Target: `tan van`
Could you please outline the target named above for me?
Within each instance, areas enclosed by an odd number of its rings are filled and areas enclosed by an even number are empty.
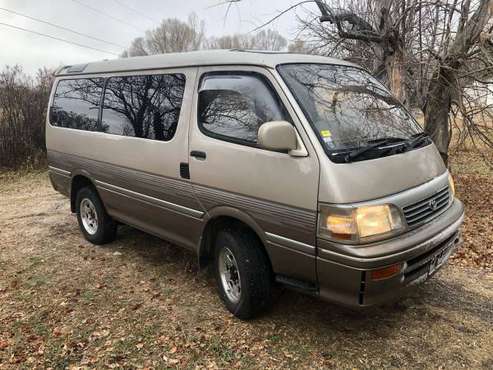
[[[459,228],[463,220],[463,204],[454,197],[454,184],[434,144],[410,114],[392,96],[386,88],[357,65],[325,57],[235,50],[147,56],[63,67],[58,71],[50,101],[46,132],[50,177],[55,189],[68,196],[84,237],[95,245],[114,241],[119,224],[127,224],[196,252],[200,266],[213,266],[220,295],[228,309],[239,318],[250,318],[269,307],[274,282],[348,306],[367,306],[386,302],[398,295],[404,288],[427,279],[441,267],[460,242]]]

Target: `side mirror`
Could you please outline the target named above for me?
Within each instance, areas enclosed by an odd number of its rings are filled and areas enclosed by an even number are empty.
[[[281,151],[287,151],[296,150],[298,146],[297,143],[297,135],[293,125],[286,121],[271,121],[260,126],[258,133],[258,142],[261,147],[272,150]]]

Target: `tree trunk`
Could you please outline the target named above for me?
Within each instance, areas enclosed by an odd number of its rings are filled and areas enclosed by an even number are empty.
[[[381,62],[385,71],[385,75],[384,79],[387,85],[394,95],[403,103],[407,102],[404,83],[405,70],[404,69],[405,53],[403,45],[403,40],[399,33],[401,31],[394,26],[393,18],[391,14],[391,8],[394,0],[376,0],[374,4],[375,11],[379,16],[378,30],[382,37],[380,44],[382,51],[382,58]]]
[[[444,55],[430,84],[426,104],[424,109],[425,123],[425,132],[429,134],[433,140],[446,164],[448,163],[448,151],[451,135],[448,118],[451,107],[452,99],[463,92],[458,85],[458,72],[467,61],[467,54],[476,42],[477,43],[482,31],[483,31],[493,15],[493,0],[481,0],[475,12],[468,19],[470,0],[463,3],[462,16],[453,43],[445,50]]]
[[[385,57],[385,64],[386,72],[388,80],[388,88],[392,91],[393,95],[397,97],[399,101],[406,105],[408,104],[406,90],[404,82],[405,70],[404,64],[405,56],[401,46],[399,45],[395,45],[390,48],[391,53]]]
[[[455,74],[449,70],[445,70],[441,67],[437,74],[436,78],[432,79],[429,89],[428,99],[424,108],[424,112],[425,132],[432,138],[440,153],[440,154],[446,165],[448,165],[448,149],[450,141],[449,114],[451,108],[453,88],[453,83],[450,82],[456,80]]]

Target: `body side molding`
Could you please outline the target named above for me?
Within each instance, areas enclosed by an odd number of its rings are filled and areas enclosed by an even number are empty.
[[[52,166],[48,166],[49,171],[52,171],[59,175],[66,176],[64,177],[69,177],[71,176],[71,172],[57,167]]]
[[[311,255],[315,254],[315,247],[311,245],[304,243],[291,239],[272,233],[266,232],[266,234],[268,241],[278,244],[285,247],[293,249],[297,251],[302,252],[306,254]]]
[[[197,218],[203,218],[204,212],[159,199],[151,196],[140,193],[104,182],[97,180],[95,182],[98,188],[113,192],[120,193],[135,199],[158,205],[164,208],[168,209]]]

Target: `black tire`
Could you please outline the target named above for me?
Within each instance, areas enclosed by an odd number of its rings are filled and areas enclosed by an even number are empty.
[[[245,320],[253,318],[268,310],[271,306],[272,302],[272,273],[270,264],[267,256],[258,238],[248,229],[228,227],[218,232],[215,240],[214,259],[214,268],[218,291],[220,296],[228,310],[234,315],[240,319]],[[220,256],[222,250],[229,250],[234,257],[238,270],[241,290],[239,295],[240,297],[238,301],[233,301],[229,298],[221,279],[220,264]]]
[[[86,240],[97,245],[102,245],[114,241],[116,237],[117,225],[116,223],[107,213],[102,202],[97,193],[92,187],[84,187],[79,190],[76,196],[76,211],[79,227]],[[88,228],[84,224],[81,214],[81,205],[84,200],[85,203],[88,201],[93,204],[97,219],[97,225],[95,228],[95,232],[90,232]]]

